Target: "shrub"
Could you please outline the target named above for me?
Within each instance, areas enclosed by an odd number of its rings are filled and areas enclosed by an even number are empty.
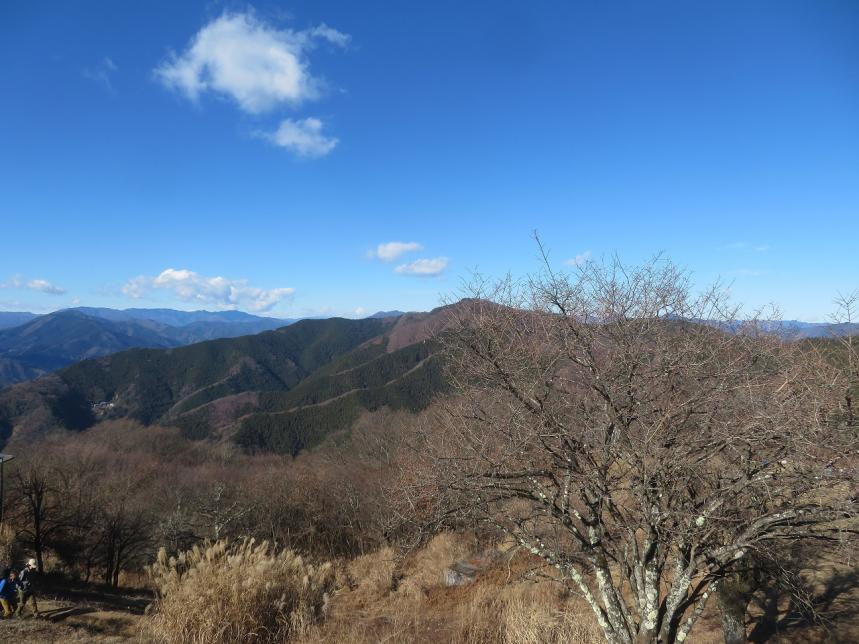
[[[267,542],[257,543],[251,539],[231,544],[224,540],[194,548],[175,557],[168,557],[163,547],[159,552],[156,563],[149,569],[157,594],[153,615],[148,624],[151,634],[157,641],[169,644],[214,644],[252,641],[261,643],[285,641],[305,633],[309,626],[321,618],[334,583],[334,571],[330,564],[310,565],[291,550],[275,552]]]

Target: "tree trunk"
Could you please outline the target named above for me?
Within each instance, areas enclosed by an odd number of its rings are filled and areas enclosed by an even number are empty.
[[[648,629],[639,631],[636,635],[635,644],[654,644],[657,640],[657,632],[655,628],[653,629]]]
[[[722,583],[717,591],[717,599],[720,612],[725,644],[747,644],[745,621],[747,608],[754,590],[754,585],[751,573],[741,573],[733,579],[726,580]]]
[[[34,548],[37,562],[37,569],[39,573],[44,573],[43,555],[42,551],[41,540],[37,539],[34,544]]]
[[[43,555],[43,550],[41,526],[39,515],[35,513],[34,520],[34,536],[33,543],[35,555],[37,562],[37,569],[40,574],[44,572]]]

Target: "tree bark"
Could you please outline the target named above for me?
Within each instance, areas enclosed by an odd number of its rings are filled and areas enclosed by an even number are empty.
[[[754,589],[750,573],[740,573],[735,579],[723,581],[717,592],[717,600],[720,611],[723,632],[725,644],[746,644],[747,640],[745,624],[745,618],[749,602]]]

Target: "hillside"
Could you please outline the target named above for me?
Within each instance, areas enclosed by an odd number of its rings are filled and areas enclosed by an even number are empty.
[[[59,428],[82,430],[104,419],[131,419],[147,425],[158,424],[179,427],[187,438],[232,442],[249,452],[275,452],[295,454],[349,428],[365,412],[385,408],[413,411],[424,409],[445,386],[433,336],[446,322],[445,308],[428,313],[349,319],[304,320],[276,330],[179,346],[179,334],[229,333],[252,327],[259,321],[247,321],[238,313],[233,323],[202,318],[183,326],[169,327],[162,322],[96,318],[79,311],[67,311],[37,319],[24,326],[0,332],[0,348],[4,339],[13,337],[23,350],[0,359],[0,373],[23,369],[16,359],[40,357],[65,351],[69,358],[88,343],[112,355],[84,360],[37,380],[0,391],[0,434],[4,440],[20,441]],[[164,343],[168,346],[121,350],[123,343]],[[170,314],[161,319],[186,323],[187,318]],[[829,346],[830,340],[819,338],[804,341]],[[75,324],[74,334],[67,331],[71,319]]]
[[[147,324],[130,321],[110,321],[89,316],[76,311],[61,311],[36,318],[22,325],[0,331],[0,356],[8,360],[14,360],[37,374],[57,369],[78,361],[119,351],[137,346],[167,347],[174,346],[177,342],[160,333],[161,328],[153,323]]]
[[[196,439],[231,440],[250,451],[296,452],[319,443],[326,435],[348,429],[362,411],[385,407],[421,410],[444,387],[431,336],[444,322],[443,309],[430,313],[381,318],[305,320],[280,329],[249,336],[214,340],[170,349],[132,349],[101,358],[86,360],[30,383],[21,383],[0,392],[0,432],[5,440],[23,441],[56,428],[84,429],[104,418],[130,418],[146,424],[156,423],[180,427],[187,437]]]
[[[29,312],[10,312],[0,311],[0,330],[21,325],[37,317],[37,315]]]
[[[237,337],[274,329],[288,324],[292,321],[259,317],[235,311],[217,312],[198,311],[189,312],[166,309],[133,309],[121,310],[79,307],[40,316],[29,314],[5,314],[0,319],[9,323],[8,327],[0,330],[0,387],[36,377],[82,360],[102,356],[132,348],[169,348],[217,338]],[[22,322],[17,325],[11,325],[15,321]]]

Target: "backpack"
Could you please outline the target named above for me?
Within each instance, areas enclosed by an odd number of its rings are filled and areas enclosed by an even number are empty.
[[[29,592],[32,586],[31,577],[31,571],[28,567],[24,567],[19,573],[17,582],[19,587],[25,592]]]

